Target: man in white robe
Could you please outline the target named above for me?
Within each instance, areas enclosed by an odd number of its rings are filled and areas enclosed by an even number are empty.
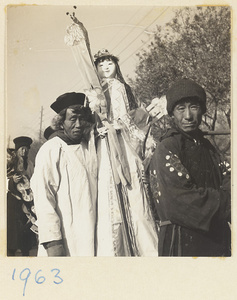
[[[95,256],[95,244],[96,208],[97,186],[97,164],[94,135],[94,129],[92,123],[91,112],[89,108],[84,107],[85,95],[81,93],[67,93],[58,97],[51,107],[58,115],[57,124],[63,130],[59,130],[53,134],[50,138],[40,149],[36,157],[35,170],[31,181],[31,185],[34,195],[36,212],[38,221],[39,239],[40,248],[39,255],[46,250],[48,256]]]

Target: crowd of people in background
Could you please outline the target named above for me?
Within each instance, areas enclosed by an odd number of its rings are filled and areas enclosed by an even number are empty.
[[[7,256],[28,256],[32,250],[32,255],[37,252],[32,249],[37,249],[37,235],[36,216],[34,208],[33,194],[30,185],[30,179],[33,173],[34,168],[32,162],[28,160],[28,153],[33,140],[29,137],[21,136],[15,138],[13,141],[15,145],[14,149],[7,148],[7,181],[8,185],[7,200]]]
[[[153,138],[151,132],[151,123],[161,112],[155,107],[149,111],[139,106],[129,86],[122,77],[117,58],[104,49],[95,54],[95,65],[102,84],[104,98],[93,91],[86,94],[73,92],[68,92],[60,96],[50,105],[56,115],[44,134],[46,141],[37,153],[34,169],[27,157],[33,139],[22,136],[14,139],[15,149],[8,149],[7,173],[8,181],[7,206],[7,256],[24,255],[22,256],[37,255],[31,250],[37,248],[38,255],[47,256],[211,256],[231,256],[230,226],[231,222],[231,201],[230,168],[229,164],[221,160],[213,145],[205,138],[199,126],[206,109],[206,94],[204,89],[197,83],[189,79],[183,79],[171,84],[166,94],[167,110],[173,124],[157,143]]]

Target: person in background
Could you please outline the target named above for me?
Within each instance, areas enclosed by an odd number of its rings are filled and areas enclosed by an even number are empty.
[[[7,178],[9,178],[14,174],[15,170],[15,162],[16,156],[15,149],[13,148],[7,148]]]
[[[36,233],[37,235],[36,217],[34,209],[33,194],[30,185],[30,179],[33,172],[33,166],[32,162],[28,160],[28,153],[33,140],[29,137],[25,136],[20,136],[12,140],[15,144],[14,152],[8,150],[7,171],[8,184],[7,203],[7,249],[8,256],[13,256],[17,255],[28,256],[31,249],[36,246],[37,242]]]
[[[49,126],[45,129],[44,133],[44,137],[47,141],[52,135],[53,133],[54,135],[55,131],[51,126]]]
[[[18,171],[21,175],[25,175],[29,177],[30,179],[33,173],[34,167],[32,162],[28,160],[28,156],[30,147],[32,143],[33,142],[31,138],[26,136],[18,136],[20,137],[16,137],[13,141],[15,145],[15,151],[16,155],[15,168],[17,173]]]
[[[204,89],[194,81],[187,79],[183,79],[174,83],[167,92],[167,110],[173,121],[173,126],[161,137],[151,161],[149,168],[151,188],[156,205],[157,214],[159,218],[159,256],[230,256],[230,227],[231,203],[230,180],[230,169],[228,163],[222,162],[216,150],[210,142],[204,137],[202,132],[199,128],[203,115],[206,111],[206,94]]]
[[[51,107],[57,114],[53,121],[55,132],[54,136],[44,143],[37,154],[34,173],[31,180],[31,185],[34,195],[39,234],[39,250],[38,255],[51,256],[95,256],[94,238],[95,240],[96,215],[97,181],[97,163],[93,122],[92,114],[89,108],[84,106],[85,98],[84,94],[71,92],[73,93],[66,93],[58,97]]]

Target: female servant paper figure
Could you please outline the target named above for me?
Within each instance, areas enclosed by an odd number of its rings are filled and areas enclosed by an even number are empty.
[[[85,93],[87,94],[90,107],[100,119],[96,120],[99,134],[97,146],[97,154],[99,166],[98,177],[98,207],[96,237],[96,256],[158,256],[158,243],[157,230],[150,206],[146,183],[144,183],[144,163],[150,155],[155,144],[149,133],[149,126],[147,122],[149,115],[145,109],[138,108],[130,88],[125,82],[120,71],[117,58],[104,49],[95,54],[95,66],[91,58],[88,36],[84,27],[73,14],[72,18],[74,22],[72,26],[77,29],[66,37],[65,41],[71,41],[76,36],[75,31],[80,32],[80,37],[73,50],[80,69],[88,89]]]

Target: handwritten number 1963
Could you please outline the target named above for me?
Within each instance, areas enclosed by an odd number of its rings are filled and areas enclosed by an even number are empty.
[[[20,280],[24,281],[23,294],[24,297],[25,295],[26,285],[29,278],[31,274],[31,272],[29,268],[24,268],[19,275]],[[53,273],[55,273],[54,277],[55,279],[53,282],[56,284],[61,284],[63,281],[63,279],[59,276],[60,270],[55,268],[50,271]],[[38,273],[42,272],[42,270],[38,270],[35,275],[35,282],[38,284],[42,284],[44,283],[46,279],[44,276],[40,276],[40,274]],[[15,280],[15,277],[16,269],[14,269],[12,275],[12,280]]]

